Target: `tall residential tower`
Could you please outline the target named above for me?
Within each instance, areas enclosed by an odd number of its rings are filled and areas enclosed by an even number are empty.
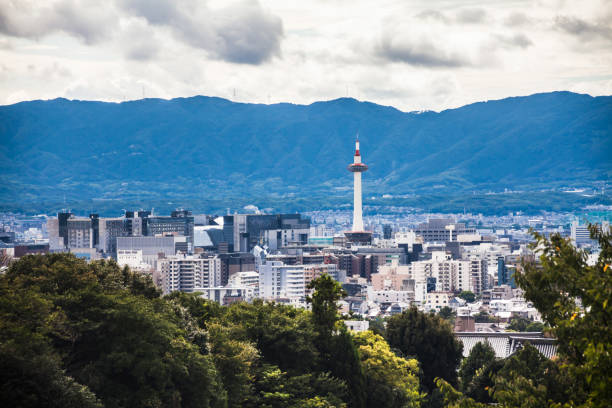
[[[365,163],[362,163],[359,147],[359,138],[356,141],[356,149],[353,163],[349,164],[347,169],[353,173],[354,181],[354,203],[353,226],[352,231],[344,233],[350,243],[356,243],[369,244],[371,241],[371,232],[367,232],[364,230],[362,213],[362,191],[361,174],[369,169]]]

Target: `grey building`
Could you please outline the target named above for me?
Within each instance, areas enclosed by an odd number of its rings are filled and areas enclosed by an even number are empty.
[[[155,236],[171,234],[183,235],[187,237],[189,243],[193,244],[194,230],[194,218],[190,211],[184,210],[172,211],[171,216],[148,216],[146,223],[146,236]]]
[[[464,234],[475,234],[476,230],[473,228],[469,228],[463,223],[457,223],[451,219],[431,219],[426,223],[419,224],[414,231],[417,235],[421,236],[425,242],[438,242],[457,241],[457,236]]]
[[[142,252],[143,261],[153,267],[156,267],[159,254],[166,257],[171,256],[175,254],[175,238],[171,236],[167,237],[152,237],[146,236],[144,237],[117,237],[117,250],[141,250]]]

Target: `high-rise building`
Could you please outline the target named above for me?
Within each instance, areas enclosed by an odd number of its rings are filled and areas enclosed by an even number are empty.
[[[199,257],[180,254],[158,260],[158,268],[162,277],[162,286],[164,293],[169,293],[174,291],[195,292],[199,288],[207,288],[219,286],[221,264],[219,259],[215,257]]]
[[[187,237],[187,242],[193,245],[194,229],[194,218],[190,211],[184,210],[176,210],[171,213],[171,216],[148,216],[146,223],[146,235],[151,236],[160,236],[172,234],[181,235]]]
[[[270,249],[275,250],[290,245],[306,245],[308,242],[308,237],[310,229],[310,220],[298,214],[275,214],[271,215],[257,214],[236,214],[232,215],[224,216],[223,235],[224,241],[228,243],[230,250],[236,252],[249,252],[257,245],[266,246]]]
[[[392,226],[388,224],[384,224],[386,225],[383,225],[383,239],[391,239],[392,237]]]
[[[591,243],[590,231],[586,225],[580,225],[578,221],[573,221],[571,225],[571,239],[574,244],[578,246]]]
[[[362,185],[361,174],[368,170],[368,166],[362,162],[359,147],[359,138],[356,141],[356,148],[353,163],[349,164],[347,168],[349,172],[353,173],[354,183],[354,201],[353,222],[352,231],[344,233],[347,239],[350,243],[364,244],[371,244],[371,232],[366,232],[363,225],[362,206]]]
[[[91,219],[86,217],[77,217],[69,212],[58,213],[58,218],[49,218],[47,221],[47,226],[49,237],[49,244],[51,251],[64,250],[72,248],[94,248],[94,231]]]
[[[259,271],[259,294],[262,299],[274,300],[275,299],[287,299],[292,302],[297,303],[304,302],[306,294],[305,269],[303,265],[285,265],[281,262],[275,261],[271,261],[261,265]]]

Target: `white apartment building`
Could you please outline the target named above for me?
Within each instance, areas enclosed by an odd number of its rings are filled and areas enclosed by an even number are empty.
[[[571,239],[574,245],[578,246],[591,243],[590,232],[586,225],[580,225],[578,221],[573,221],[571,225]]]
[[[502,245],[490,243],[483,243],[473,246],[464,246],[462,250],[462,259],[467,260],[483,260],[487,262],[487,271],[497,271],[497,261],[499,257],[504,257],[511,254],[511,249],[509,245]]]
[[[288,299],[299,302],[305,302],[306,292],[306,283],[304,265],[286,265],[279,261],[271,261],[260,265],[259,272],[259,294],[262,299],[270,300],[279,299]]]
[[[407,291],[385,290],[368,290],[368,300],[379,304],[382,303],[410,303],[415,300],[415,291]]]
[[[227,288],[250,288],[252,292],[250,298],[259,297],[259,273],[254,271],[245,271],[241,272],[236,272],[229,277]]]
[[[448,307],[450,301],[454,296],[454,292],[441,292],[435,291],[437,292],[431,292],[427,293],[425,305],[426,310],[434,310],[438,311],[444,307]]]
[[[117,263],[122,267],[127,266],[133,270],[139,270],[139,271],[152,269],[151,265],[147,264],[143,260],[142,250],[118,250],[117,255]]]
[[[221,278],[221,259],[214,257],[205,257],[189,256],[181,254],[159,259],[157,266],[162,278],[162,288],[164,293],[169,293],[175,291],[194,292],[198,288],[203,288],[220,286]]]

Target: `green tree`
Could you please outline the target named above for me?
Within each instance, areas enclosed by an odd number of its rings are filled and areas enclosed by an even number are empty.
[[[335,377],[345,380],[348,386],[351,400],[351,407],[362,407],[365,403],[365,379],[357,350],[352,338],[343,323],[339,321],[338,307],[337,302],[346,295],[340,284],[325,273],[320,277],[310,282],[308,288],[313,290],[313,294],[306,299],[312,306],[312,319],[315,327],[317,347],[320,353],[323,370],[328,371]]]
[[[450,307],[446,306],[445,306],[440,309],[438,313],[440,317],[447,321],[451,324],[454,324],[455,313],[453,311]]]
[[[312,314],[315,327],[321,342],[329,341],[336,327],[336,323],[339,319],[337,302],[347,295],[346,293],[339,282],[338,282],[329,275],[325,274],[320,277],[311,281],[308,286],[308,289],[314,289],[313,294],[306,299],[312,305]]]
[[[452,384],[457,384],[457,368],[462,358],[462,343],[455,338],[452,328],[447,322],[437,315],[424,313],[413,307],[400,314],[390,317],[387,322],[386,337],[390,346],[399,350],[405,356],[416,358],[421,366],[423,382],[423,388],[427,391],[434,390],[434,379],[439,376]]]
[[[479,342],[475,344],[467,358],[464,359],[459,370],[459,375],[461,382],[461,390],[469,395],[474,388],[473,380],[478,371],[481,370],[495,360],[495,353],[489,342]]]
[[[546,358],[534,347],[527,342],[524,347],[512,356],[506,359],[503,366],[495,376],[493,394],[494,398],[504,406],[511,407],[532,408],[541,407],[549,405],[549,401],[555,401],[559,403],[566,402],[566,388],[563,377],[556,363]]]
[[[252,304],[241,302],[223,308],[223,314],[217,321],[229,329],[230,336],[236,340],[253,342],[265,363],[275,365],[292,375],[318,370],[321,365],[320,352],[315,345],[317,337],[311,314],[307,311],[289,306],[255,300]]]
[[[38,406],[75,408],[79,407],[94,408],[102,407],[101,403],[89,388],[68,376],[63,368],[60,356],[52,347],[50,337],[53,333],[64,329],[64,316],[54,312],[53,304],[34,291],[25,291],[20,288],[11,287],[6,279],[0,277],[0,407],[34,407]]]
[[[513,317],[507,327],[508,330],[512,330],[520,332],[540,332],[544,330],[544,324],[540,322],[535,322],[530,320],[523,317]]]
[[[53,254],[44,256],[25,256],[12,265],[7,273],[0,278],[0,298],[7,300],[6,291],[14,291],[16,297],[27,299],[38,296],[49,305],[42,318],[32,324],[31,329],[39,333],[40,341],[47,342],[61,359],[62,368],[78,383],[89,389],[107,407],[131,406],[136,407],[165,406],[196,407],[225,406],[225,392],[221,387],[216,369],[210,356],[204,354],[203,341],[206,337],[188,313],[159,297],[159,293],[149,279],[120,268],[112,261],[96,261],[89,264],[71,254]],[[2,313],[23,314],[24,308],[13,301],[0,303]],[[3,346],[17,341],[16,334],[3,341]]]
[[[593,265],[587,264],[587,251],[575,248],[571,241],[556,234],[552,234],[549,239],[534,232],[535,241],[532,248],[539,257],[539,263],[527,260],[515,275],[516,282],[524,291],[525,298],[534,304],[558,341],[558,353],[570,376],[578,387],[582,387],[582,392],[575,389],[572,399],[575,405],[599,407],[607,407],[612,399],[612,378],[609,374],[612,370],[612,273],[610,267],[612,263],[612,235],[602,232],[597,228],[591,225],[591,236],[598,241],[600,252],[597,262]]]
[[[493,323],[497,322],[497,318],[488,314],[488,313],[483,311],[478,313],[474,315],[476,324],[477,323]]]
[[[467,303],[471,303],[475,302],[476,298],[475,294],[473,292],[469,291],[463,291],[457,296],[460,298],[464,299]]]
[[[394,354],[383,337],[369,331],[354,334],[354,340],[357,345],[366,380],[366,406],[371,407],[418,407],[422,398],[419,392],[418,363],[415,359],[406,360]]]

